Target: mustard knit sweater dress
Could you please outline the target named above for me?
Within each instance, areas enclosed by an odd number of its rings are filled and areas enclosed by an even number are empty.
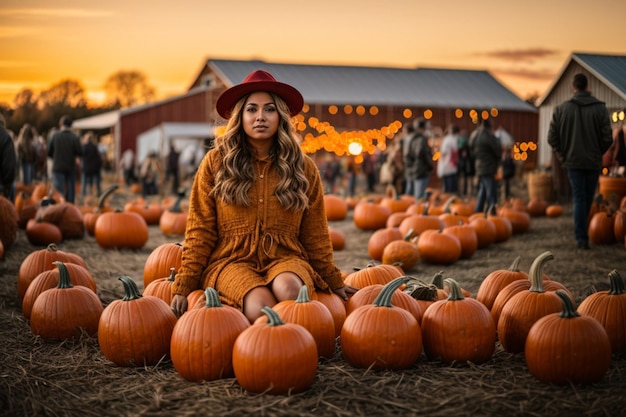
[[[217,150],[210,150],[203,159],[198,169],[190,195],[189,213],[183,249],[182,265],[172,286],[172,293],[185,296],[194,290],[212,287],[218,291],[223,303],[241,308],[244,295],[253,288],[266,285],[279,273],[289,271],[296,273],[308,287],[310,291],[330,291],[344,286],[340,270],[334,264],[332,247],[324,207],[323,188],[318,169],[312,159],[305,155],[304,172],[310,183],[308,192],[309,206],[304,211],[296,212],[283,209],[274,195],[274,185],[279,181],[278,174],[270,162],[258,161],[255,165],[255,181],[249,192],[251,204],[247,207],[226,204],[222,201],[211,196],[216,174],[223,160]]]

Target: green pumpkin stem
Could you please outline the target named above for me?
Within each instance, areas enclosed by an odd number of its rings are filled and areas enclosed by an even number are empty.
[[[270,326],[278,326],[286,324],[281,320],[281,319],[279,315],[271,308],[267,306],[265,306],[260,310],[268,317],[268,321],[267,324]]]
[[[529,272],[529,278],[531,282],[531,286],[528,291],[542,293],[544,292],[543,279],[543,268],[545,263],[550,260],[555,259],[551,252],[547,251],[538,256],[531,265]]]
[[[396,289],[409,281],[409,276],[402,276],[397,278],[396,278],[385,285],[373,302],[373,304],[379,307],[393,307],[391,303],[391,299]]]
[[[294,301],[297,303],[306,303],[311,301],[310,297],[309,296],[308,287],[304,284],[300,289],[296,300]]]
[[[64,263],[59,261],[54,261],[56,262],[52,262],[58,267],[59,273],[59,282],[56,288],[64,289],[73,287],[70,280],[69,272],[67,268]]]
[[[613,270],[608,273],[610,284],[610,289],[608,294],[613,295],[618,295],[626,293],[626,284],[621,276],[616,269]]]
[[[454,301],[461,300],[465,299],[460,286],[456,280],[452,278],[448,278],[443,281],[450,287],[449,295],[447,299],[449,301]]]
[[[136,299],[143,298],[135,282],[128,276],[122,276],[118,278],[123,282],[124,288],[124,292],[125,294],[122,300],[125,301],[131,301]]]
[[[224,307],[221,303],[220,298],[218,293],[214,288],[210,287],[209,287],[204,290],[206,302],[205,303],[205,307],[209,308],[220,307]]]
[[[573,318],[581,316],[577,311],[572,301],[566,292],[562,290],[558,290],[554,293],[560,298],[562,303],[563,309],[561,313],[559,313],[559,317],[564,318]]]

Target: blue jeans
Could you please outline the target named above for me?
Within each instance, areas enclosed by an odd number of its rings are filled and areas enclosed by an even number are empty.
[[[480,176],[478,182],[478,192],[476,204],[475,208],[475,212],[484,212],[485,208],[485,202],[488,208],[497,203],[497,183],[493,175],[487,175],[485,176]]]
[[[423,178],[415,179],[407,181],[407,188],[412,186],[413,194],[415,199],[419,199],[423,198],[430,179],[428,176]],[[410,185],[409,187],[409,183],[413,183]]]
[[[588,243],[588,217],[592,206],[599,178],[600,170],[568,169],[568,177],[572,192],[573,207],[574,227],[575,238],[579,244]]]
[[[27,185],[31,184],[34,178],[35,170],[35,163],[23,162],[22,167],[23,182],[26,186]]]
[[[52,174],[54,187],[63,195],[66,201],[70,203],[74,203],[75,197],[75,178],[76,174],[75,171],[68,172],[54,171]]]
[[[101,193],[101,186],[100,175],[99,173],[93,174],[86,174],[82,173],[82,183],[81,185],[82,197],[84,197],[88,194],[91,195],[91,190],[92,192],[94,185],[96,189],[96,196],[99,196]]]
[[[456,174],[449,174],[451,175],[446,175],[442,177],[443,188],[443,192],[448,193],[457,193],[458,191],[458,175]]]

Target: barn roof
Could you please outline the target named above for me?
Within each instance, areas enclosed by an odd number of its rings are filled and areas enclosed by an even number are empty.
[[[521,99],[501,84],[488,71],[427,68],[404,68],[315,65],[273,63],[257,60],[239,60],[209,59],[206,65],[216,73],[227,87],[240,83],[251,72],[257,69],[267,70],[278,80],[295,86],[302,94],[306,104],[350,104],[415,106],[424,107],[496,108],[500,110],[523,111],[537,111],[534,107]]]
[[[554,79],[553,83],[541,99],[539,103],[543,103],[557,85],[560,80],[572,61],[577,63],[592,74],[623,99],[626,100],[626,55],[605,55],[573,52],[570,58],[562,68],[558,76]]]

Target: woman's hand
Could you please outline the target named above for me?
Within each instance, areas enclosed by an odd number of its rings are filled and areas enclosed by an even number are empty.
[[[176,316],[179,317],[186,311],[187,311],[188,305],[187,297],[180,295],[174,295],[172,299],[171,306],[172,309]]]
[[[359,289],[348,285],[343,286],[343,287],[333,290],[334,293],[338,295],[343,299],[341,300],[347,301],[349,297],[350,297],[355,294],[358,290]]]

